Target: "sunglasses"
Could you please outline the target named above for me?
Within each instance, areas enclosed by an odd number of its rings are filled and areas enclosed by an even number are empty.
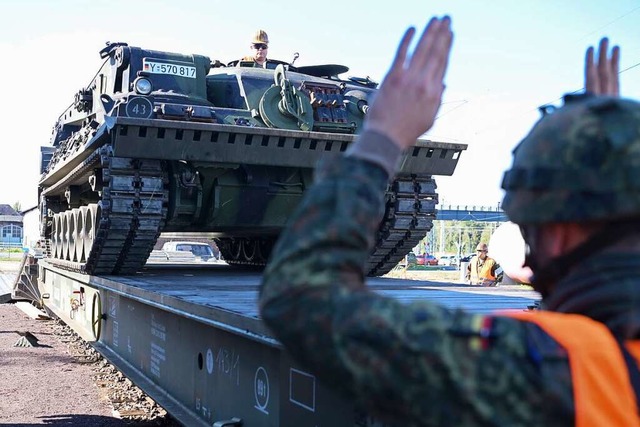
[[[257,50],[261,50],[260,49],[264,50],[268,49],[268,45],[266,44],[253,44],[253,48]]]
[[[489,252],[486,250],[476,250],[476,252]]]

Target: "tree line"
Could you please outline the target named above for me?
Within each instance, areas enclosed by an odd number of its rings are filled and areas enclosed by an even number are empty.
[[[433,227],[421,242],[414,250],[416,253],[427,253],[440,255],[449,254],[464,256],[475,251],[477,244],[481,242],[488,244],[492,234],[502,222],[470,221],[450,221],[436,220]]]

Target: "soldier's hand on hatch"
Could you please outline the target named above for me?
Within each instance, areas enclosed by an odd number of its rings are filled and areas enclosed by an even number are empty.
[[[364,128],[385,134],[403,149],[413,145],[418,137],[431,128],[440,105],[444,87],[443,80],[447,66],[452,40],[451,21],[449,17],[431,18],[412,54],[408,56],[408,47],[416,31],[413,27],[406,31],[402,39],[391,67],[380,88],[370,109]]]
[[[589,47],[586,52],[585,65],[585,87],[586,91],[598,95],[606,95],[619,97],[619,64],[620,50],[618,46],[614,46],[609,57],[609,42],[607,38],[602,38],[599,43],[597,64],[594,60],[594,47]]]

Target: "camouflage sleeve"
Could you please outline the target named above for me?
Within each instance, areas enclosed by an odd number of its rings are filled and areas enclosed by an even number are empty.
[[[460,310],[452,311],[426,301],[406,304],[369,291],[364,284],[363,266],[373,243],[373,237],[383,211],[383,194],[388,182],[388,175],[381,166],[356,157],[340,157],[319,167],[315,185],[309,190],[275,248],[263,278],[260,299],[261,316],[276,336],[299,362],[316,373],[321,379],[371,412],[404,425],[539,425],[543,397],[540,369],[527,350],[526,327],[513,319],[468,314]]]

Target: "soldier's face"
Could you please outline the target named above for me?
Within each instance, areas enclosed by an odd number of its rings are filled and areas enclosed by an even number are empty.
[[[255,51],[254,55],[255,61],[261,64],[262,63],[267,59],[268,45],[261,43],[256,43],[252,45],[252,49]]]

